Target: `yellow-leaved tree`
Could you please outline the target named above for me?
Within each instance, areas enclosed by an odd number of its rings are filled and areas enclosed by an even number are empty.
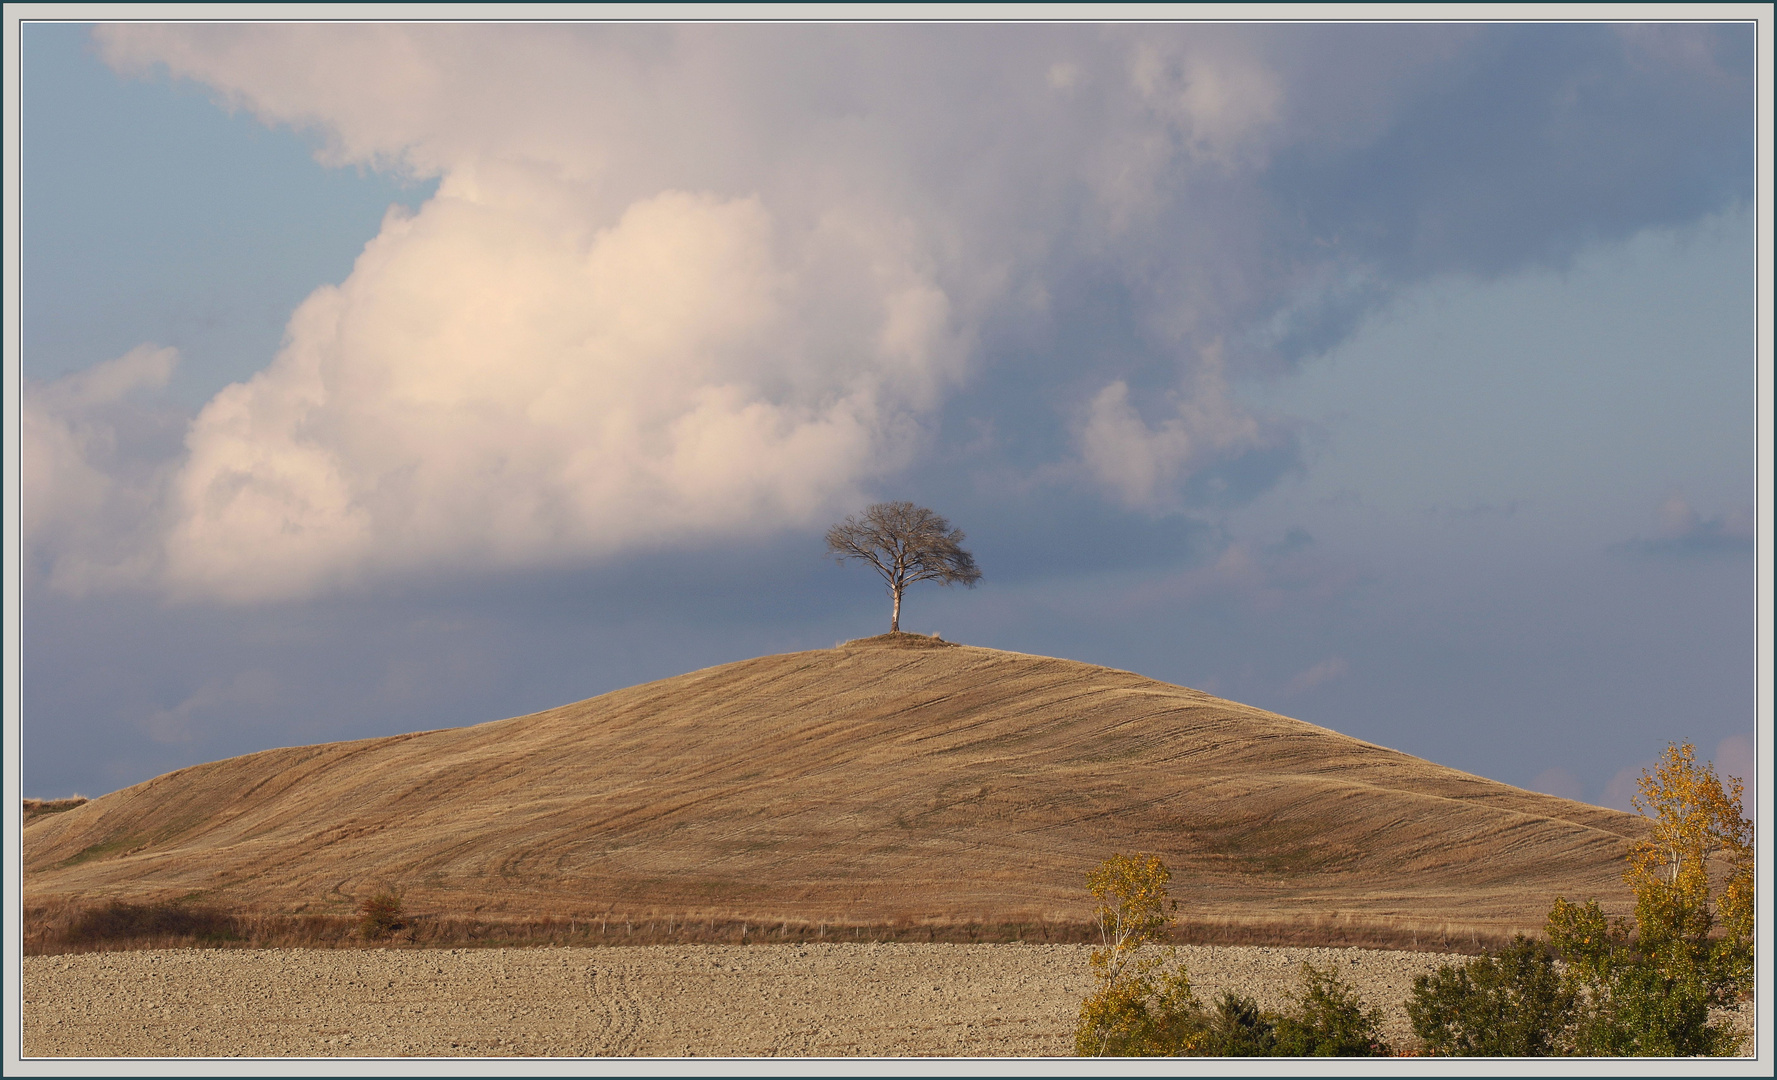
[[[1167,896],[1170,872],[1158,856],[1115,854],[1087,877],[1088,887],[1097,904],[1094,915],[1101,933],[1101,944],[1089,958],[1098,985],[1083,1003],[1076,1027],[1076,1052],[1083,1056],[1155,1056],[1177,1054],[1190,1045],[1189,1026],[1199,1009],[1183,967],[1177,963],[1175,949],[1148,949],[1165,941],[1176,903]]]
[[[1562,957],[1578,993],[1579,1013],[1570,1036],[1572,1052],[1589,1055],[1693,1056],[1735,1053],[1740,1042],[1727,1023],[1710,1017],[1710,1009],[1732,1003],[1753,990],[1754,830],[1742,811],[1742,780],[1731,777],[1724,783],[1710,762],[1697,763],[1692,744],[1670,744],[1654,771],[1642,775],[1634,804],[1652,823],[1650,834],[1631,851],[1625,878],[1635,892],[1635,921],[1608,920],[1595,900],[1579,905],[1558,897],[1548,921],[1549,938]]]
[[[1743,782],[1738,778],[1719,779],[1712,763],[1697,764],[1692,744],[1671,745],[1652,774],[1643,773],[1635,801],[1636,808],[1653,819],[1654,833],[1632,852],[1627,877],[1636,894],[1636,917],[1642,949],[1673,964],[1699,967],[1724,991],[1750,990],[1754,877],[1753,827],[1742,811]]]

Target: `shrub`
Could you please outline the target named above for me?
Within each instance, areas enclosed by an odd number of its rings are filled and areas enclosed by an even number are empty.
[[[1088,887],[1099,903],[1095,914],[1104,944],[1090,956],[1098,988],[1083,1001],[1075,1031],[1076,1053],[1082,1056],[1367,1056],[1389,1052],[1377,1033],[1380,1011],[1365,1008],[1351,988],[1338,979],[1335,971],[1303,966],[1304,984],[1293,1010],[1283,1016],[1262,1011],[1252,999],[1224,991],[1210,1011],[1195,998],[1188,975],[1173,949],[1147,951],[1147,946],[1163,940],[1175,906],[1166,893],[1170,872],[1155,855],[1114,856],[1088,876]]]
[[[1507,949],[1471,960],[1460,968],[1445,964],[1434,974],[1417,977],[1407,1009],[1414,1031],[1430,1054],[1441,1056],[1488,1056],[1541,1057],[1562,1053],[1562,1038],[1574,1020],[1574,992],[1567,986],[1544,944],[1519,935]]]
[[[1188,1047],[1177,1051],[1194,1056],[1243,1057],[1277,1056],[1280,1052],[1275,1031],[1275,1017],[1262,1011],[1251,998],[1224,991],[1217,1000],[1214,1012],[1200,1021],[1201,1036]]]
[[[359,929],[363,937],[372,940],[380,940],[405,927],[401,895],[395,891],[385,890],[362,900],[359,906]]]
[[[1367,1008],[1354,989],[1340,979],[1335,968],[1329,966],[1325,972],[1305,963],[1302,968],[1302,989],[1294,996],[1294,1007],[1276,1020],[1276,1053],[1282,1056],[1307,1057],[1345,1057],[1388,1056],[1392,1051],[1379,1034],[1383,1015],[1379,1009]]]
[[[1576,1016],[1570,1040],[1571,1053],[1588,1056],[1725,1056],[1738,1053],[1740,1040],[1729,1023],[1709,1020],[1712,1006],[1728,1004],[1738,984],[1731,967],[1735,958],[1717,942],[1704,941],[1691,947],[1675,947],[1670,925],[1658,926],[1658,909],[1645,904],[1639,912],[1646,929],[1634,934],[1626,919],[1608,920],[1594,900],[1580,906],[1559,898],[1549,917],[1549,935],[1568,965],[1567,980],[1576,997]]]
[[[1671,744],[1653,772],[1642,774],[1634,804],[1653,823],[1649,836],[1631,851],[1625,877],[1635,894],[1635,921],[1608,918],[1595,900],[1579,905],[1557,896],[1547,922],[1549,942],[1566,967],[1561,975],[1544,949],[1521,938],[1506,952],[1418,979],[1408,1009],[1415,1030],[1431,1053],[1522,1056],[1562,1053],[1590,1056],[1723,1056],[1738,1053],[1742,1040],[1728,1022],[1710,1021],[1711,1008],[1728,1005],[1752,990],[1754,883],[1753,828],[1742,812],[1742,781],[1731,777],[1724,784],[1710,763],[1698,764],[1689,744]]]
[[[1645,962],[1617,967],[1605,981],[1586,985],[1581,995],[1577,1018],[1570,1042],[1573,1053],[1586,1056],[1659,1056],[1663,1057],[1730,1056],[1739,1052],[1740,1038],[1727,1022],[1710,1022],[1711,997],[1703,986],[1672,976]]]

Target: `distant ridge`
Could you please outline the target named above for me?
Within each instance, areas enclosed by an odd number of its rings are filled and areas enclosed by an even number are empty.
[[[241,911],[344,914],[376,888],[399,887],[413,908],[473,917],[607,917],[656,912],[687,918],[953,924],[1085,919],[1084,874],[1113,851],[1155,851],[1169,862],[1183,918],[1273,924],[1316,919],[1404,927],[1462,924],[1505,931],[1538,927],[1556,893],[1623,906],[1622,855],[1645,828],[1638,817],[1489,781],[1296,720],[1116,669],[900,635],[717,666],[534,714],[470,727],[267,751],[179,770],[32,822],[25,828],[25,903],[194,898]]]

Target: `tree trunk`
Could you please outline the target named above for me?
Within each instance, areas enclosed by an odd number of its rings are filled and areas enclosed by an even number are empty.
[[[901,590],[895,589],[893,592],[893,610],[891,620],[891,633],[898,632],[898,621],[901,604],[902,594]]]

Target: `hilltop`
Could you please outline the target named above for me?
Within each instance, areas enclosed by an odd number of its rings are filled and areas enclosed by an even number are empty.
[[[854,924],[1076,922],[1090,914],[1082,878],[1112,851],[1157,851],[1170,864],[1183,918],[1275,926],[1308,920],[1426,929],[1455,924],[1505,931],[1538,927],[1556,893],[1622,903],[1621,858],[1644,827],[1638,817],[1508,786],[1257,708],[1106,667],[898,635],[717,666],[520,717],[468,727],[262,752],[179,770],[32,822],[25,828],[25,903],[194,898],[244,912],[348,914],[372,890],[400,888],[412,909],[476,918],[665,916]]]

